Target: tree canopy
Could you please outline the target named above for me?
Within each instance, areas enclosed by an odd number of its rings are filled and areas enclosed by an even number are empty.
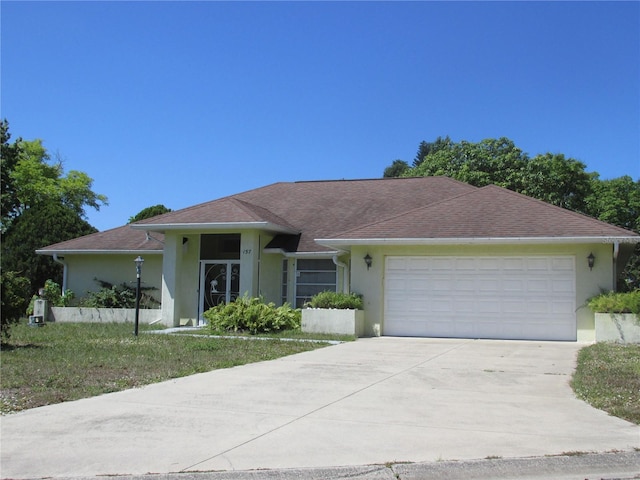
[[[35,251],[45,246],[97,232],[98,231],[83,219],[70,207],[61,203],[52,201],[26,210],[12,222],[11,226],[7,232],[1,246],[3,271],[15,271],[28,278],[34,291],[43,286],[49,278],[57,283],[62,283],[62,269],[60,264],[54,262],[49,256],[37,255]]]
[[[138,213],[134,216],[130,217],[128,223],[133,223],[139,221],[173,211],[162,204],[155,205],[145,208]]]
[[[65,175],[62,160],[53,160],[39,139],[28,141],[19,138],[10,145],[9,125],[6,119],[0,125],[2,148],[1,166],[2,174],[2,205],[1,219],[3,232],[9,227],[12,221],[28,209],[39,207],[50,202],[59,203],[69,208],[82,218],[86,217],[86,206],[99,210],[100,206],[108,204],[107,197],[92,191],[93,180],[84,172],[72,170]]]
[[[35,292],[48,278],[60,282],[61,266],[48,257],[39,256],[34,252],[39,248],[97,231],[85,219],[87,207],[98,209],[107,203],[106,196],[93,192],[92,187],[93,180],[85,173],[71,169],[66,175],[61,160],[53,160],[40,140],[25,141],[21,137],[10,143],[9,122],[5,119],[0,123],[1,173],[1,214],[0,223],[2,238],[0,263],[3,277],[12,272],[11,279],[12,284],[25,285],[19,278],[27,278],[30,290]]]

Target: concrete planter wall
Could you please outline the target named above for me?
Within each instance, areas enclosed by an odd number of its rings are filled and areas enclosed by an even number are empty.
[[[48,320],[55,322],[75,322],[114,323],[135,322],[135,309],[115,308],[99,308],[77,307],[51,307]],[[162,314],[160,309],[139,309],[139,322],[149,324],[161,319]]]
[[[302,309],[302,331],[312,333],[326,333],[352,335],[362,337],[364,333],[364,310],[339,309]]]
[[[634,314],[621,314],[595,313],[596,341],[601,342],[606,341],[620,343],[631,343],[640,344],[640,318]]]

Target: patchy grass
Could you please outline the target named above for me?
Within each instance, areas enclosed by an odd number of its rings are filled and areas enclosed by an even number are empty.
[[[187,375],[277,358],[326,346],[322,343],[281,341],[277,339],[265,341],[152,334],[144,333],[154,328],[140,324],[140,336],[133,337],[133,324],[68,323],[60,324],[51,323],[43,327],[30,327],[22,323],[12,328],[10,341],[2,346],[0,369],[0,413],[6,413],[123,390]]]
[[[578,355],[577,367],[571,383],[577,397],[597,408],[634,423],[640,424],[640,345],[623,345],[611,343],[598,343],[581,349]]]

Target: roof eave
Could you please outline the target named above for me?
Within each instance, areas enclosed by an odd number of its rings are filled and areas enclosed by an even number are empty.
[[[315,242],[326,247],[343,249],[348,246],[359,245],[468,245],[515,244],[610,244],[619,243],[633,244],[640,243],[640,236],[581,236],[577,237],[460,237],[438,238],[370,238],[348,239],[315,239]]]
[[[238,230],[257,229],[280,233],[295,234],[299,234],[300,232],[292,228],[273,223],[264,221],[266,222],[220,222],[198,223],[181,223],[159,224],[132,224],[130,228],[140,230],[160,232],[169,231],[201,230]]]
[[[322,258],[330,258],[336,255],[342,255],[349,252],[344,249],[335,249],[337,250],[325,251],[321,251],[313,252],[315,251],[301,252],[287,252],[283,251],[277,253],[281,253],[284,257],[289,258],[307,259]],[[277,252],[268,252],[271,253],[275,253]]]
[[[62,256],[66,255],[103,254],[127,254],[136,255],[143,254],[148,255],[159,254],[163,254],[163,250],[131,249],[122,250],[108,249],[101,250],[99,249],[81,249],[83,250],[75,249],[40,249],[35,251],[38,255],[62,255]]]

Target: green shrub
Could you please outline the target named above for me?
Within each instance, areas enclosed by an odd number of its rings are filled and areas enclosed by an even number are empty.
[[[113,285],[108,282],[95,279],[102,287],[98,292],[88,292],[86,296],[79,301],[79,306],[83,307],[102,308],[135,308],[136,298],[136,288],[124,283],[117,285]],[[147,290],[154,290],[155,288],[143,287],[140,293],[140,308],[158,308],[160,304],[155,298],[144,292]]]
[[[58,307],[64,307],[69,306],[74,297],[73,291],[67,289],[64,293],[59,284],[48,278],[45,283],[43,290],[42,298],[47,300],[49,306]],[[29,315],[33,314],[34,308],[34,301],[40,297],[38,295],[34,295],[31,299],[27,312]]]
[[[324,291],[313,296],[310,301],[305,304],[305,307],[312,308],[341,309],[355,309],[359,310],[363,309],[363,301],[361,295],[354,293],[345,293],[329,291]]]
[[[28,304],[30,285],[28,278],[20,276],[18,272],[8,271],[3,271],[0,276],[1,307],[0,318],[0,334],[3,340],[9,338],[11,325],[19,321],[20,318],[25,315]]]
[[[262,297],[249,297],[246,293],[244,296],[227,304],[221,304],[208,310],[203,314],[212,332],[248,332],[252,334],[275,332],[300,328],[301,320],[300,310],[292,309],[289,303],[277,308],[274,303],[265,303]]]
[[[603,294],[593,297],[588,301],[588,305],[591,310],[596,313],[632,313],[640,315],[640,290],[634,290],[636,291],[623,293],[612,292]]]

